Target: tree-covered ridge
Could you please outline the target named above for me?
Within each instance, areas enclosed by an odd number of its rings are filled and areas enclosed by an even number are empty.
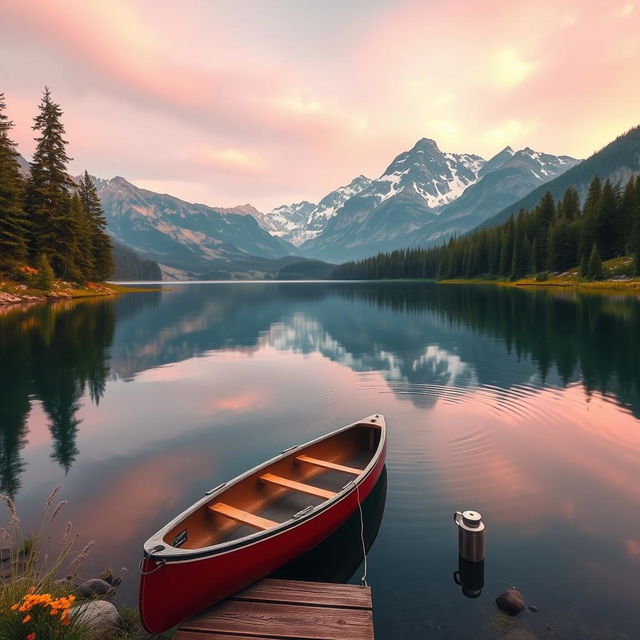
[[[623,182],[640,169],[640,126],[636,126],[621,135],[591,156],[544,185],[537,188],[493,217],[485,221],[482,226],[489,227],[506,222],[512,215],[516,215],[520,209],[528,210],[534,207],[546,192],[550,191],[555,199],[560,199],[568,187],[572,186],[578,190],[583,198],[586,194],[588,186],[594,175],[609,178],[614,182]]]
[[[112,277],[116,280],[136,280],[157,281],[162,280],[162,274],[159,265],[154,261],[143,258],[134,251],[126,246],[114,241],[113,246],[113,257],[115,265]]]
[[[77,185],[68,173],[67,165],[71,158],[67,154],[67,142],[64,138],[65,130],[61,121],[62,109],[52,99],[50,90],[46,87],[32,128],[36,133],[36,148],[26,184],[20,174],[15,144],[9,136],[14,124],[5,115],[4,94],[0,94],[0,269],[11,269],[21,264],[50,264],[56,277],[75,282],[103,281],[112,274],[113,268],[110,238],[105,232],[106,221],[95,188],[86,172]]]
[[[608,180],[603,184],[597,176],[592,180],[586,200],[582,207],[576,190],[570,186],[557,202],[548,191],[536,207],[529,211],[521,210],[516,218],[512,217],[504,224],[489,228],[483,228],[467,236],[453,239],[438,248],[398,250],[356,262],[345,263],[334,270],[334,277],[340,279],[421,278],[499,278],[516,280],[523,277],[544,272],[563,272],[579,266],[581,276],[591,280],[601,277],[602,261],[630,254],[634,256],[635,273],[640,275],[640,176],[631,177],[623,188]]]

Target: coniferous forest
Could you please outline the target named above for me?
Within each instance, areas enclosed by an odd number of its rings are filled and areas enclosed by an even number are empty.
[[[105,233],[106,221],[95,187],[86,171],[77,183],[67,172],[67,165],[71,159],[68,155],[64,127],[61,121],[62,109],[53,100],[49,89],[45,88],[33,126],[36,144],[29,176],[24,179],[20,171],[15,143],[10,137],[14,124],[5,113],[4,94],[0,94],[0,270],[10,271],[25,265],[37,266],[43,285],[54,276],[65,280],[80,283],[105,281],[114,271],[110,237]]]
[[[408,248],[341,265],[332,272],[335,279],[434,278],[438,279],[459,278],[517,279],[534,275],[543,280],[549,272],[560,273],[577,268],[581,277],[588,280],[602,279],[602,261],[631,254],[634,274],[640,275],[640,176],[631,177],[624,186],[607,181],[603,184],[596,175],[591,182],[585,202],[581,204],[577,191],[570,187],[557,202],[548,191],[532,211],[521,210],[517,216],[498,226],[483,228],[435,248]]]

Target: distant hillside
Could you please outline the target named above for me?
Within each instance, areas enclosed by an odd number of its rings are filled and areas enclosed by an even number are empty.
[[[246,262],[238,262],[235,266],[239,269],[235,271],[221,268],[210,270],[199,275],[199,279],[208,280],[266,279],[326,279],[325,269],[320,265],[325,265],[330,271],[335,266],[315,260],[309,260],[295,256],[288,256],[273,260],[257,258],[249,255]]]
[[[277,275],[277,279],[286,280],[322,280],[330,278],[336,265],[317,260],[305,260],[292,263],[281,269]]]
[[[145,256],[169,267],[195,273],[219,270],[230,273],[257,270],[259,265],[295,252],[295,248],[282,239],[273,237],[258,225],[245,207],[228,210],[187,202],[166,194],[161,194],[137,187],[121,176],[108,180],[93,178],[108,222],[107,230],[115,239]]]
[[[133,250],[118,242],[113,242],[113,248],[114,272],[111,279],[118,281],[131,280],[158,281],[162,279],[161,271],[157,262],[147,259],[141,257]]]
[[[598,175],[604,183],[608,178],[615,183],[624,183],[634,174],[640,173],[640,125],[625,133],[581,163],[573,167],[554,179],[534,190],[521,199],[510,205],[478,226],[488,227],[503,223],[512,215],[516,215],[521,209],[529,210],[539,203],[545,193],[549,191],[555,199],[560,199],[568,187],[574,187],[583,201],[593,176]]]

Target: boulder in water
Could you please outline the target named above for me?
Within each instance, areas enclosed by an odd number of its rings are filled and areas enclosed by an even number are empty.
[[[520,591],[516,589],[509,589],[500,594],[496,599],[496,603],[498,608],[512,616],[516,615],[524,609],[525,605],[523,597]]]

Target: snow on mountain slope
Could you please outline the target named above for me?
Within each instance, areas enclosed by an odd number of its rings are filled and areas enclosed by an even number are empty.
[[[528,148],[517,151],[507,147],[487,161],[476,155],[441,152],[434,140],[423,138],[410,150],[397,156],[381,176],[358,194],[346,201],[328,222],[324,230],[300,246],[306,255],[335,262],[361,258],[402,247],[438,243],[451,236],[467,231],[538,186],[574,166],[578,161],[567,156],[555,156],[538,152]]]
[[[333,191],[320,200],[318,204],[305,201],[289,205],[283,205],[267,213],[258,213],[256,219],[263,228],[273,235],[280,237],[297,246],[321,233],[328,221],[346,201],[366,188],[372,181],[363,175],[357,177],[348,184]]]

